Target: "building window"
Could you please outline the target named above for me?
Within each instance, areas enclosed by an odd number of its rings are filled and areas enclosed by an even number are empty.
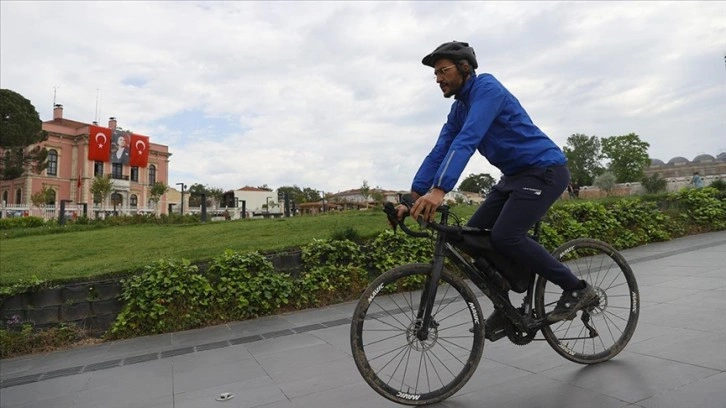
[[[48,200],[46,203],[46,205],[52,205],[54,206],[56,202],[56,191],[51,189],[48,196]]]
[[[149,185],[153,185],[152,186],[156,183],[156,168],[154,165],[150,165],[152,166],[149,166],[149,175],[148,179],[149,181]]]
[[[3,205],[7,205],[8,203],[8,192],[9,191],[5,190],[2,195],[2,203]]]
[[[22,192],[22,191],[19,187],[16,191],[15,197],[15,201],[14,204],[21,204]]]
[[[111,195],[111,200],[113,205],[116,206],[121,206],[123,202],[123,199],[121,194],[116,192]]]
[[[139,174],[139,168],[135,166],[136,167],[131,167],[130,174],[131,181],[138,182]]]
[[[115,179],[122,179],[123,175],[122,174],[122,169],[123,165],[120,163],[112,163],[112,178]]]
[[[103,176],[104,166],[103,167],[103,162],[99,161],[95,161],[94,166],[94,176],[98,177],[99,176]]]
[[[55,149],[48,150],[47,163],[48,165],[46,169],[46,175],[51,176],[57,176],[58,168],[58,153]]]
[[[138,204],[137,205],[138,201],[137,196],[138,195],[132,194],[129,199],[129,203],[131,207],[136,208]]]

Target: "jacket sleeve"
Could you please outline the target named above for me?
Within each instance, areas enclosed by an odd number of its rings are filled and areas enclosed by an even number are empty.
[[[435,145],[431,151],[426,157],[421,165],[414,178],[411,189],[412,191],[422,195],[426,194],[433,185],[434,176],[438,170],[452,143],[460,128],[456,123],[456,110],[458,103],[454,103],[445,123],[440,132],[439,136]]]
[[[451,191],[455,186],[473,153],[481,143],[493,122],[501,111],[505,98],[505,92],[498,84],[490,82],[475,84],[471,92],[470,107],[460,131],[455,136],[438,168],[433,181],[433,187],[437,187],[447,192]]]

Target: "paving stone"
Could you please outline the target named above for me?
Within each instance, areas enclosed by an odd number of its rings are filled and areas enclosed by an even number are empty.
[[[653,397],[638,402],[638,405],[645,408],[723,408],[726,404],[726,373],[722,372],[713,376],[679,387],[672,389]]]
[[[580,388],[584,388],[603,395],[607,395],[622,401],[633,403],[658,395],[670,389],[688,384],[718,374],[716,370],[676,362],[627,352],[622,352],[616,359],[600,364],[591,366],[571,365],[562,366],[543,372],[546,376]]]
[[[380,396],[363,381],[351,357],[349,334],[351,317],[356,302],[175,333],[112,342],[86,347],[0,361],[0,408],[223,408],[227,406],[254,408],[385,408],[401,406]],[[721,231],[622,251],[630,261],[641,286],[641,314],[638,328],[625,350],[611,361],[592,366],[577,365],[561,357],[545,341],[535,341],[523,347],[513,345],[506,339],[485,343],[483,359],[469,382],[455,395],[431,408],[479,408],[486,405],[501,408],[570,408],[591,407],[614,408],[724,408],[726,399],[726,278],[726,231]],[[475,290],[486,317],[492,310],[491,302]],[[213,399],[224,391],[236,394],[234,399],[221,404]],[[522,294],[512,294],[512,302],[519,305]]]

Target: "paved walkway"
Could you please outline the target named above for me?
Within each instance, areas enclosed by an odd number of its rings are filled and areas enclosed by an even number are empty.
[[[304,311],[190,331],[146,337],[0,361],[0,408],[208,408],[243,407],[286,408],[397,407],[371,390],[358,373],[351,357],[348,339],[350,317],[355,304],[351,303]],[[626,349],[612,361],[591,367],[565,361],[544,342],[535,342],[521,348],[504,339],[487,345],[479,368],[467,385],[449,400],[432,406],[450,408],[581,407],[726,408],[726,232],[716,232],[641,247],[623,251],[638,278],[642,302],[638,329]],[[215,400],[224,392],[235,396],[225,401]],[[491,304],[483,298],[485,315],[491,310]]]

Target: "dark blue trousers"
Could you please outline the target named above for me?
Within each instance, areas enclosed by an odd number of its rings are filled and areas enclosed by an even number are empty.
[[[491,230],[492,243],[498,251],[516,260],[526,270],[531,270],[543,276],[565,290],[573,289],[580,281],[564,264],[556,260],[544,247],[526,235],[536,222],[542,218],[551,206],[565,190],[570,180],[570,174],[565,164],[543,168],[532,168],[510,176],[503,176],[468,222],[468,226]]]

